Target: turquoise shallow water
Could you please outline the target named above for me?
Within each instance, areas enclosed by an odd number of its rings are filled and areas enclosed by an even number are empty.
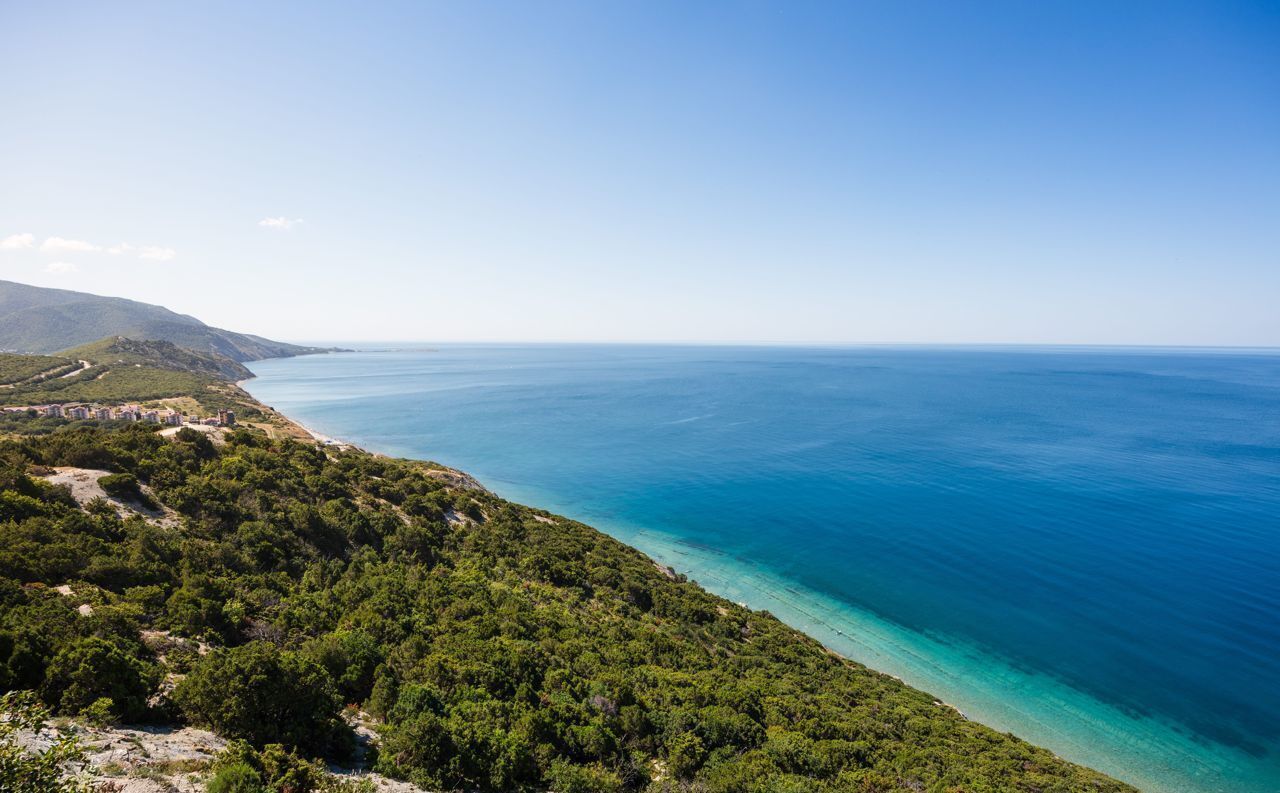
[[[772,348],[597,346],[445,346],[255,362],[251,393],[316,429],[378,451],[434,459],[473,473],[500,494],[590,522],[681,570],[722,595],[774,613],[848,656],[901,677],[981,720],[1149,789],[1160,791],[1280,791],[1280,357],[1268,351],[1062,349]]]

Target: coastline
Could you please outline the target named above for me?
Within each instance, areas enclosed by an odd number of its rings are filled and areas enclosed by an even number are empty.
[[[588,515],[548,493],[502,481],[494,493],[516,503],[538,505],[592,527],[645,554],[658,565],[688,576],[708,591],[756,610],[768,611],[791,627],[819,642],[831,652],[898,680],[974,721],[1045,748],[1068,761],[1090,767],[1149,791],[1232,791],[1260,793],[1272,789],[1266,785],[1269,757],[1259,759],[1226,746],[1207,747],[1201,740],[1171,724],[1128,714],[1042,675],[1020,669],[979,649],[937,637],[918,634],[716,550],[700,547],[651,527],[625,525],[604,515]],[[352,448],[366,453],[418,459],[422,455],[391,449],[376,451],[358,439],[351,441],[307,426],[283,413],[272,411],[291,426],[318,442]],[[1253,783],[1241,785],[1239,769],[1257,766]]]
[[[323,445],[338,448],[358,448],[348,443],[324,434],[294,420],[290,419],[294,425],[309,435],[315,440]],[[372,453],[367,450],[359,449],[368,453]]]

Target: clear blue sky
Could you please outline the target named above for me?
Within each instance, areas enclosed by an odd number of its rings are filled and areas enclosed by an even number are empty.
[[[160,302],[215,324],[287,339],[840,341],[1280,345],[1280,2],[916,2],[868,3],[56,3],[0,3],[0,277]]]

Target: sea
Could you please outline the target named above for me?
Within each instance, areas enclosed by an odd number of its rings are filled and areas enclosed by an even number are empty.
[[[649,554],[726,598],[770,612],[847,657],[896,676],[985,723],[1148,790],[1166,793],[1275,793],[1280,790],[1280,350],[1050,347],[511,345],[365,345],[361,351],[254,362],[248,392],[316,431],[389,455],[429,459],[464,470],[502,496],[582,520]]]

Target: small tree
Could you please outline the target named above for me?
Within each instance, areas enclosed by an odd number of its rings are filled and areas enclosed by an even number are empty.
[[[107,494],[116,498],[133,501],[139,501],[143,497],[139,482],[135,476],[129,473],[107,474],[99,478],[98,483]]]
[[[65,714],[77,714],[104,698],[109,700],[108,714],[128,721],[142,718],[147,712],[147,701],[156,681],[156,669],[124,651],[117,643],[97,637],[88,637],[79,640],[59,652],[49,665],[44,688],[46,700],[55,705]]]
[[[556,759],[552,764],[547,780],[553,793],[621,793],[623,786],[616,774],[597,765],[583,766]]]
[[[267,642],[254,642],[243,646],[215,652],[203,658],[173,692],[173,698],[189,719],[228,737],[245,739],[258,746],[277,743],[315,753],[342,752],[350,750],[351,734],[340,719],[341,702],[329,674],[318,664],[296,653],[284,652]]]
[[[213,775],[206,786],[206,793],[376,793],[372,783],[367,780],[352,780],[339,778],[327,772],[320,762],[301,757],[277,744],[271,744],[258,751],[242,740],[231,741],[215,760],[212,769]]]
[[[118,474],[111,474],[98,478],[98,483],[108,495],[121,500],[134,502],[150,509],[158,509],[158,504],[143,490],[135,475],[128,473],[120,473]]]
[[[667,743],[667,755],[668,765],[672,774],[678,778],[692,778],[701,765],[705,755],[703,743],[697,735],[691,732],[685,732],[677,735]]]

